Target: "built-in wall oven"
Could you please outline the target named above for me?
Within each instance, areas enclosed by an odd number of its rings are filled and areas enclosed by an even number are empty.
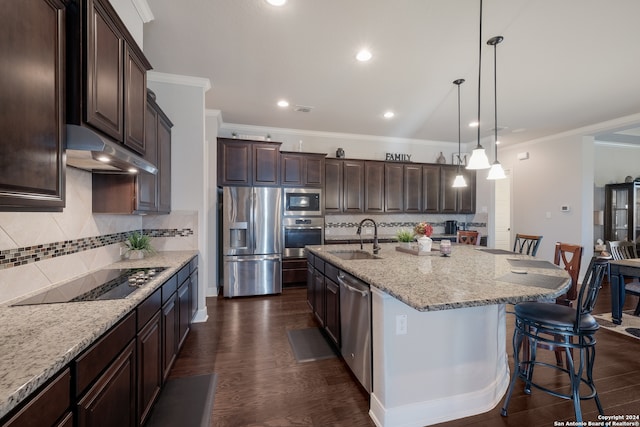
[[[323,190],[314,188],[285,188],[283,191],[283,213],[285,217],[290,216],[323,216],[322,191]]]
[[[306,257],[304,247],[307,245],[322,245],[324,242],[324,217],[283,217],[282,222],[284,247],[283,252],[283,258],[302,258]]]

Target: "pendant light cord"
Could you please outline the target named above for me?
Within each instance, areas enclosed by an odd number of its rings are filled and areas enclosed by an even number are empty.
[[[460,84],[465,81],[461,79],[463,81],[459,81],[453,82],[457,85],[458,99],[458,150],[459,148],[458,155],[457,168],[458,174],[460,174],[461,152],[461,127],[460,123],[461,119],[460,98]]]
[[[495,159],[494,161],[498,162],[497,152],[498,136],[497,103],[497,44],[501,41],[497,41],[494,45],[494,104],[495,102],[494,111],[494,133],[495,137],[494,139]]]
[[[481,61],[482,39],[482,7],[484,1],[480,0],[480,10],[479,33],[479,58],[478,81],[478,99],[477,122],[477,147],[480,148],[480,133],[481,135],[480,126],[480,114],[481,102],[480,98],[481,94]]]

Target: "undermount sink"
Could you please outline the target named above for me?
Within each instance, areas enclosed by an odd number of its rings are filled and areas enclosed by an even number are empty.
[[[329,251],[330,254],[338,257],[345,260],[355,260],[376,259],[381,259],[380,257],[372,254],[372,253],[361,250],[346,250],[340,251]]]

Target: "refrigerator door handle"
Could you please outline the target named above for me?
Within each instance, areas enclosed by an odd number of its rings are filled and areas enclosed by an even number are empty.
[[[245,256],[247,255],[241,256],[225,256],[224,259],[227,262],[253,262],[257,260],[275,260],[279,261],[281,258],[281,254],[277,254],[273,255],[265,255]]]

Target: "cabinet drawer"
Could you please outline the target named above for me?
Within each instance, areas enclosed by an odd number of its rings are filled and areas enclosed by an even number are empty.
[[[136,319],[135,312],[132,312],[123,320],[119,324],[115,326],[80,356],[75,361],[76,396],[81,395],[86,389],[136,335]]]
[[[323,259],[318,257],[315,257],[314,264],[315,268],[324,274],[325,263]]]
[[[137,331],[141,330],[150,319],[160,310],[162,303],[161,293],[161,289],[159,287],[155,292],[140,304],[137,308]]]
[[[190,271],[190,267],[188,263],[178,271],[177,276],[177,282],[178,286],[182,286],[182,285],[189,276]]]
[[[283,270],[288,269],[305,269],[306,271],[307,264],[307,260],[305,259],[296,259],[288,260],[284,259],[282,263],[282,268]]]
[[[178,278],[177,274],[175,274],[163,284],[162,289],[162,304],[164,305],[172,296],[177,290]]]
[[[325,263],[325,268],[324,270],[325,276],[334,282],[338,282],[337,278],[339,274],[340,270],[338,268],[333,265],[329,263]]]
[[[34,397],[6,423],[2,427],[29,427],[52,426],[60,419],[70,406],[71,388],[70,370],[68,367]]]

